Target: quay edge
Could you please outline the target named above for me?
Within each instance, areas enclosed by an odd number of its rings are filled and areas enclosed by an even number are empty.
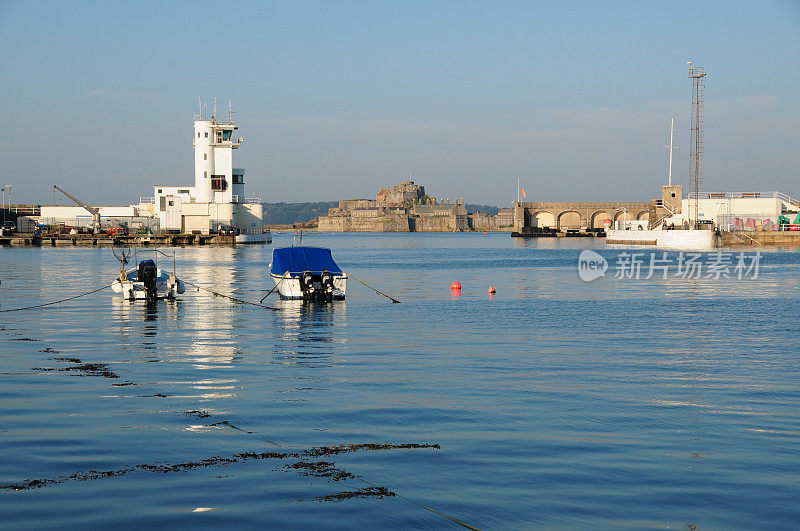
[[[0,236],[0,245],[23,246],[82,247],[111,246],[176,246],[199,245],[244,245],[270,243],[271,239],[265,235],[258,240],[244,241],[236,241],[236,236],[230,235],[198,234],[177,234],[140,236],[142,235],[131,235],[110,237],[103,235],[80,234],[76,235],[40,235],[16,233],[8,236]]]

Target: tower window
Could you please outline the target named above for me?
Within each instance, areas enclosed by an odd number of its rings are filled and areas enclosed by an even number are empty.
[[[207,172],[208,171],[204,171],[204,178],[207,178],[208,177]]]
[[[674,191],[671,192],[671,197],[674,198],[676,197],[676,192]]]
[[[235,184],[243,184],[243,175],[237,174],[233,174],[232,178],[232,182]]]
[[[205,132],[205,138],[208,138],[208,132]]]
[[[200,132],[198,132],[197,135],[198,138],[200,138]]]
[[[207,160],[207,155],[208,154],[204,153],[204,160]],[[674,195],[673,196],[674,198]]]
[[[224,176],[216,175],[212,175],[211,184],[211,189],[215,191],[223,191],[227,190],[227,181]]]

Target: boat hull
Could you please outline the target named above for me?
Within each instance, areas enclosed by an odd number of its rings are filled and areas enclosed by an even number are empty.
[[[287,275],[282,276],[271,274],[271,277],[276,284],[279,295],[281,299],[294,300],[344,300],[346,292],[347,278],[346,274],[333,277],[333,287],[332,291],[327,291],[320,285],[313,286],[315,289],[311,292],[302,290],[300,278]]]
[[[154,294],[149,295],[144,282],[138,281],[137,276],[137,271],[126,272],[125,279],[117,278],[111,285],[113,291],[118,294],[124,299],[129,300],[170,300],[175,299],[178,294],[184,293],[185,287],[183,283],[173,275],[158,269]]]
[[[635,245],[650,245],[659,248],[679,250],[712,250],[716,245],[716,232],[709,230],[606,230],[606,244]]]
[[[265,243],[268,244],[272,242],[272,237],[271,233],[268,229],[266,232],[255,234],[242,234],[236,235],[234,241],[238,244],[261,244]]]

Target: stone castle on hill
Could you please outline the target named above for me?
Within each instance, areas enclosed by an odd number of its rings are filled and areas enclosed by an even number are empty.
[[[457,199],[451,204],[449,199],[436,199],[427,195],[423,186],[417,185],[411,181],[403,181],[397,186],[380,188],[375,200],[355,199],[340,201],[338,207],[330,209],[328,215],[319,218],[318,230],[337,232],[436,232],[513,230],[513,209],[505,209],[495,216],[480,213],[468,214],[463,199]]]

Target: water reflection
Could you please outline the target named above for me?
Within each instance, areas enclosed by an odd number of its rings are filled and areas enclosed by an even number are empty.
[[[278,323],[280,327],[278,337],[284,341],[334,342],[333,329],[334,325],[346,327],[347,306],[345,301],[336,301],[332,303],[312,302],[307,302],[296,300],[281,300],[275,305],[283,310],[277,314]]]
[[[271,363],[280,367],[275,389],[279,395],[285,395],[279,400],[291,402],[308,400],[309,395],[329,389],[332,377],[331,371],[336,362],[335,353],[340,351],[342,343],[347,343],[345,338],[347,306],[343,300],[330,303],[305,303],[301,301],[279,301],[279,306],[283,310],[277,313],[277,329],[275,345],[271,354]]]
[[[157,344],[155,339],[160,327],[159,320],[174,323],[178,322],[182,301],[178,300],[172,301],[132,301],[114,296],[111,303],[117,326],[117,333],[120,345],[123,351],[130,350],[137,354],[139,349],[148,350],[157,350]]]
[[[199,293],[193,300],[195,307],[191,314],[195,333],[184,357],[192,362],[195,369],[204,370],[226,368],[230,367],[240,355],[236,345],[236,331],[235,322],[238,312],[231,309],[225,300]],[[185,274],[194,283],[211,287],[215,291],[227,294],[235,293],[237,287],[236,260],[236,249],[224,247],[202,248],[185,269]]]

